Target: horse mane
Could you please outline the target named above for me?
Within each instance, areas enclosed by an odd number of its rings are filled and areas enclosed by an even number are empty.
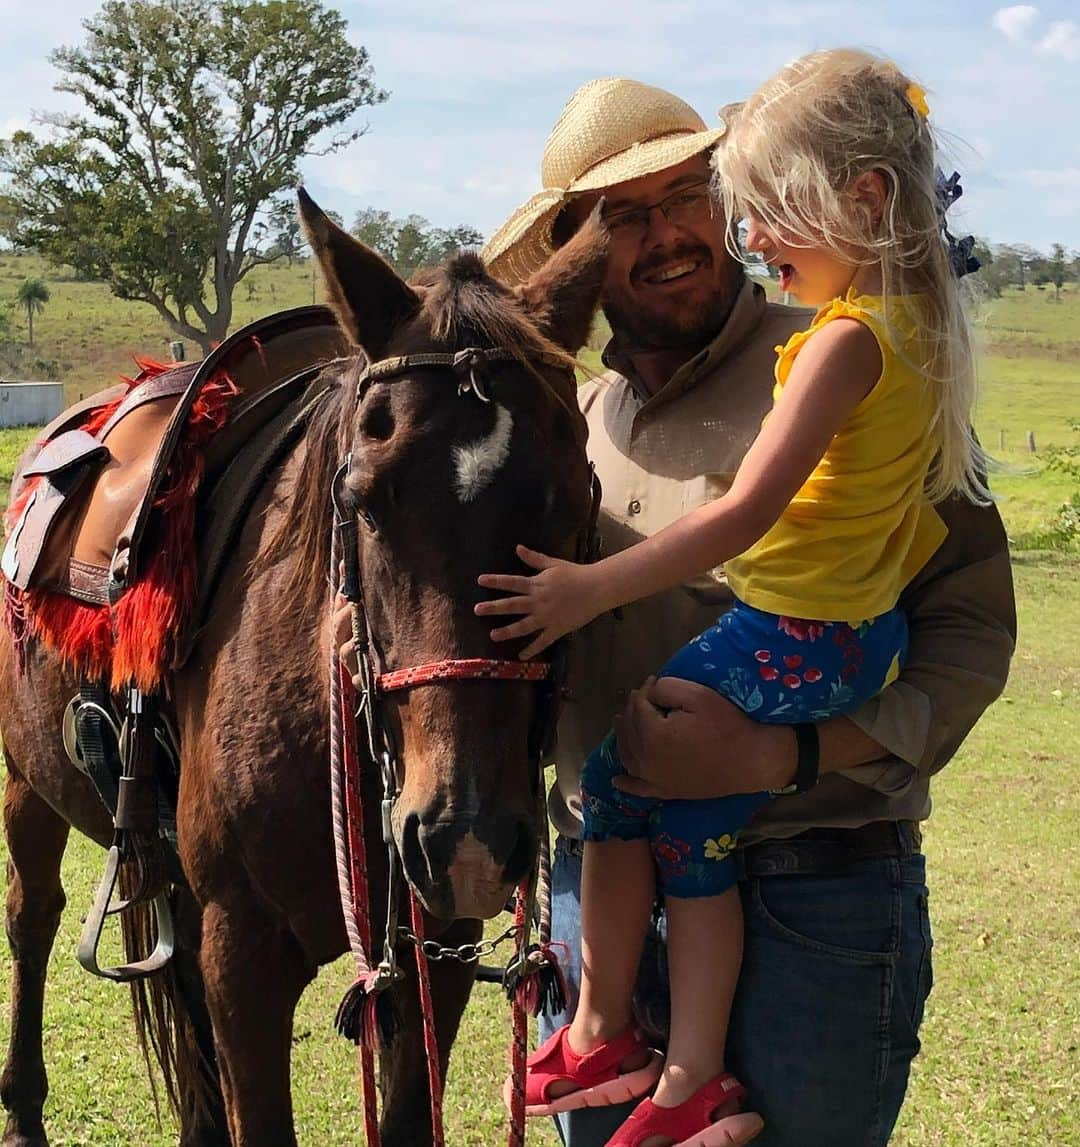
[[[290,579],[289,594],[302,601],[315,601],[323,594],[324,578],[329,576],[332,510],[331,479],[351,446],[358,397],[356,384],[367,361],[361,351],[355,359],[337,360],[323,368],[335,372],[325,397],[312,415],[305,437],[307,456],[292,496],[292,505],[300,510],[287,518],[257,562],[267,566],[289,554],[301,557]],[[544,334],[525,311],[515,295],[488,274],[482,260],[474,253],[461,253],[443,266],[416,276],[410,284],[423,295],[422,312],[434,339],[456,347],[473,343],[506,349],[540,380],[533,363],[539,360],[572,371],[577,365],[575,357]]]

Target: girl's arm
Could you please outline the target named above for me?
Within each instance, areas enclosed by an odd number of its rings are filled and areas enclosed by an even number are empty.
[[[568,631],[579,628],[601,612],[679,584],[748,549],[772,527],[823,456],[832,439],[857,404],[873,389],[882,371],[882,356],[873,332],[857,320],[840,317],[824,326],[801,348],[779,398],[739,468],[729,493],[691,512],[648,539],[587,567],[519,548],[521,560],[541,572],[533,576],[482,575],[479,581],[483,587],[508,591],[516,596],[479,603],[475,611],[482,615],[521,614],[520,620],[492,631],[492,640],[501,641],[539,633],[520,656],[531,657]]]

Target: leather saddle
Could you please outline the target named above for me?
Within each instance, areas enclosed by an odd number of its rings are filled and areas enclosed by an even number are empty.
[[[39,479],[10,531],[0,564],[4,576],[18,589],[47,589],[95,604],[112,604],[138,579],[147,524],[190,413],[205,383],[224,370],[237,389],[225,424],[204,448],[203,491],[221,486],[235,492],[258,487],[254,477],[240,481],[236,470],[266,460],[263,439],[281,440],[281,428],[326,387],[317,382],[323,364],[350,351],[329,308],[307,306],[269,315],[230,335],[201,362],[173,367],[128,389],[123,384],[94,395],[59,415],[19,462],[12,488],[12,503],[35,477]],[[246,505],[218,510],[217,541],[230,537],[235,515],[244,512]],[[83,429],[93,412],[122,399],[115,411],[94,435]]]

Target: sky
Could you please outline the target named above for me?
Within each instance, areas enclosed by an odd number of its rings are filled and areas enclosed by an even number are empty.
[[[421,0],[344,1],[333,5],[347,18],[351,40],[368,48],[376,82],[391,93],[388,102],[363,112],[369,131],[345,151],[303,161],[303,180],[319,203],[351,220],[357,210],[371,205],[399,217],[416,212],[441,227],[469,224],[488,234],[539,186],[544,141],[567,99],[580,84],[603,75],[623,75],[666,88],[690,102],[711,125],[720,106],[742,97],[791,59],[818,47],[857,46],[888,56],[927,88],[932,123],[950,140],[945,163],[962,171],[965,194],[950,215],[953,230],[1048,250],[1055,241],[1080,251],[1080,5],[1074,0],[1007,6],[975,0],[867,0],[863,2],[787,0],[468,0],[462,4]],[[71,108],[70,99],[51,90],[58,74],[47,59],[52,48],[82,42],[80,21],[100,10],[99,0],[0,0],[0,137],[34,124],[34,115]]]

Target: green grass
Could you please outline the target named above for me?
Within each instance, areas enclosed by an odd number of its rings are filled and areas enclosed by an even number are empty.
[[[0,253],[0,306],[11,301],[21,280],[33,277],[45,279],[51,298],[34,322],[35,346],[26,350],[24,374],[34,377],[32,365],[37,358],[56,365],[70,401],[112,385],[119,376],[133,373],[133,354],[170,361],[169,343],[178,337],[149,304],[117,299],[102,282],[79,282],[33,255]],[[288,265],[283,263],[256,268],[239,286],[234,295],[234,328],[266,313],[313,302],[312,263]],[[10,319],[13,335],[25,342],[27,332],[25,312],[13,311]],[[200,357],[198,345],[187,341],[186,350],[188,358]],[[321,301],[321,284],[317,284],[315,293]]]
[[[902,1147],[995,1147],[1013,1141],[1057,1146],[1076,1141],[1074,1098],[1080,1088],[1075,1058],[1080,990],[1076,936],[1080,928],[1074,891],[1080,886],[1080,847],[1076,842],[1075,809],[1080,796],[1080,662],[1072,652],[1080,646],[1080,579],[1072,559],[1035,555],[1019,557],[1016,568],[1022,638],[1009,687],[935,785],[935,811],[925,830],[934,913],[936,986],[927,1011],[923,1050],[895,1142]],[[46,1018],[46,1051],[53,1083],[47,1111],[54,1145],[155,1147],[175,1141],[169,1125],[159,1133],[130,1031],[125,991],[87,977],[73,961],[81,911],[86,911],[103,855],[83,840],[70,845],[63,872],[70,903],[52,960]],[[350,976],[346,961],[324,969],[301,1003],[294,1040],[294,1090],[301,1143],[322,1145],[358,1143],[361,1118],[353,1051],[331,1032],[332,1015]],[[488,1147],[504,1138],[499,1089],[506,1065],[508,1010],[497,988],[478,986],[456,1048],[448,1094],[448,1142],[461,1147]],[[530,1143],[553,1147],[557,1140],[543,1123],[530,1132]],[[7,982],[8,956],[0,955],[0,982]]]
[[[1021,638],[1009,686],[935,784],[935,811],[925,830],[934,913],[936,986],[927,1011],[923,1048],[895,1142],[902,1147],[989,1147],[1014,1142],[1054,1145],[1080,1142],[1075,1110],[1080,987],[1077,952],[1080,858],[1075,811],[1080,795],[1080,557],[1030,553],[1015,555]],[[156,1126],[149,1090],[133,1043],[125,991],[85,976],[73,961],[81,914],[89,904],[104,856],[84,840],[73,840],[63,866],[69,904],[51,963],[44,1039],[52,1083],[46,1118],[56,1147],[155,1147],[176,1141],[174,1128]],[[1011,293],[988,308],[985,324],[990,349],[977,423],[985,444],[996,453],[999,427],[1006,428],[1004,459],[1015,470],[994,480],[1011,534],[1045,523],[1073,487],[1065,477],[1041,470],[1041,451],[1076,440],[1067,424],[1080,410],[1080,290],[1055,305],[1042,292]],[[319,1147],[360,1142],[362,1135],[354,1052],[330,1030],[335,1007],[350,978],[346,960],[323,971],[301,1002],[294,1035],[294,1095],[300,1140]],[[104,387],[125,364],[125,347],[161,354],[169,336],[148,308],[118,303],[99,284],[60,283],[46,274],[54,297],[36,326],[42,356],[71,360],[68,391]],[[499,1092],[507,1058],[509,1011],[497,988],[477,988],[455,1051],[447,1097],[448,1142],[457,1147],[490,1147],[506,1137]],[[238,317],[310,300],[310,268],[268,270]],[[0,256],[0,301],[23,279],[46,269],[29,260]],[[0,432],[0,479],[34,431]],[[536,1147],[555,1147],[556,1138],[543,1120],[528,1135]],[[0,952],[0,985],[9,982],[9,955]],[[1039,451],[1033,457],[1024,447],[1027,430],[1034,430]],[[0,1039],[6,1044],[8,1017],[0,1018]]]

